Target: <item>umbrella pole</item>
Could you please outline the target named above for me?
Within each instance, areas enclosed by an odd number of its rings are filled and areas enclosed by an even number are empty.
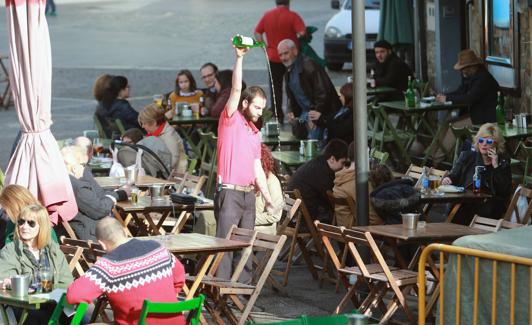
[[[354,134],[356,154],[355,160],[356,178],[357,221],[357,224],[363,226],[368,224],[368,178],[369,170],[367,138],[367,100],[366,77],[366,52],[365,29],[365,10],[364,1],[356,0],[352,0],[352,60],[354,112],[353,116]]]

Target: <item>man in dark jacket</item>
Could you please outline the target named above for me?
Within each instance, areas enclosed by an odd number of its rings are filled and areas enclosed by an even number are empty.
[[[374,43],[374,50],[377,62],[375,66],[374,75],[375,87],[391,87],[397,89],[397,93],[389,95],[385,98],[380,98],[385,100],[398,99],[402,99],[402,92],[406,90],[408,85],[408,76],[412,75],[411,68],[393,52],[391,44],[385,40],[380,40]]]
[[[338,94],[326,71],[321,66],[311,59],[303,55],[299,54],[296,44],[291,39],[285,39],[279,43],[277,50],[282,63],[288,68],[285,74],[285,82],[288,99],[288,121],[297,125],[305,127],[308,132],[306,137],[304,132],[294,132],[294,135],[299,138],[322,139],[324,130],[328,120],[334,117],[334,115],[341,106]],[[293,130],[300,129],[296,126]]]
[[[347,158],[347,145],[344,141],[337,139],[332,139],[324,149],[322,154],[314,158],[298,168],[294,175],[290,179],[287,189],[290,191],[298,189],[302,195],[303,201],[312,218],[329,224],[332,220],[332,210],[326,193],[328,190],[332,191],[334,185],[335,173],[343,168]]]
[[[469,106],[469,113],[472,123],[480,125],[485,123],[496,122],[496,115],[497,93],[499,86],[497,82],[494,78],[483,65],[481,58],[477,57],[474,51],[470,49],[462,50],[458,55],[458,62],[454,65],[454,69],[460,71],[462,75],[462,83],[456,90],[447,94],[437,96],[437,100],[441,102],[450,101],[454,104],[464,104]]]

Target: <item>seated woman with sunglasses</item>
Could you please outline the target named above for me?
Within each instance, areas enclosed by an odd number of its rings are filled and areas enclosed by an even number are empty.
[[[39,204],[35,204],[24,207],[16,219],[16,223],[14,241],[7,244],[0,252],[0,276],[3,288],[9,288],[11,284],[10,277],[14,275],[28,275],[31,282],[39,279],[38,274],[40,267],[47,256],[48,264],[53,275],[53,289],[59,288],[66,289],[73,280],[67,261],[58,244],[51,239],[51,226],[47,210]],[[44,304],[40,310],[30,311],[27,319],[24,324],[42,324],[47,322],[47,320],[51,315],[55,306],[52,304]],[[15,314],[19,314],[22,311],[15,309]]]
[[[474,138],[474,150],[468,151],[463,151],[454,165],[449,175],[442,180],[442,185],[448,185],[450,184],[467,188],[472,188],[474,175],[476,166],[483,166],[484,170],[480,173],[481,183],[481,191],[492,195],[492,197],[483,202],[463,204],[452,222],[468,225],[471,221],[475,214],[488,218],[499,219],[505,211],[512,192],[512,182],[510,166],[510,158],[504,153],[504,145],[505,141],[499,128],[496,124],[486,123],[481,126]]]
[[[29,205],[40,204],[39,202],[28,189],[20,185],[15,184],[11,184],[5,187],[4,187],[0,194],[0,249],[6,244],[12,242],[15,229],[16,219],[22,209]],[[57,236],[53,228],[51,230],[51,238],[56,242],[58,242]]]

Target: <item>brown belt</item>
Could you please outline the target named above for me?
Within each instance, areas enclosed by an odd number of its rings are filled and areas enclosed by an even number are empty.
[[[246,192],[250,192],[254,190],[254,186],[251,185],[245,186],[230,184],[229,184],[224,183],[219,186],[223,189],[228,189],[238,191]]]

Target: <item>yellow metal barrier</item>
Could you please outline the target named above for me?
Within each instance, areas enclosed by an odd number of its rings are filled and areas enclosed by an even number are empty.
[[[510,306],[510,315],[509,324],[515,325],[515,281],[516,265],[526,266],[530,267],[530,290],[529,309],[532,313],[532,259],[491,252],[461,247],[442,244],[431,244],[423,250],[419,260],[418,271],[418,283],[419,291],[418,304],[419,309],[418,324],[425,325],[426,315],[426,281],[425,266],[431,255],[435,251],[439,251],[440,262],[439,275],[439,283],[433,294],[438,295],[440,311],[439,320],[440,325],[444,324],[444,268],[445,262],[444,257],[444,253],[457,255],[456,282],[455,319],[457,325],[460,324],[460,303],[461,281],[461,272],[462,256],[467,256],[474,257],[473,319],[473,325],[477,325],[478,308],[479,296],[478,298],[479,284],[479,259],[492,260],[492,273],[491,320],[491,324],[496,324],[497,297],[496,296],[497,272],[498,262],[509,263],[511,267]],[[532,325],[532,314],[530,316],[530,325]],[[434,303],[436,296],[432,300],[428,303]]]

